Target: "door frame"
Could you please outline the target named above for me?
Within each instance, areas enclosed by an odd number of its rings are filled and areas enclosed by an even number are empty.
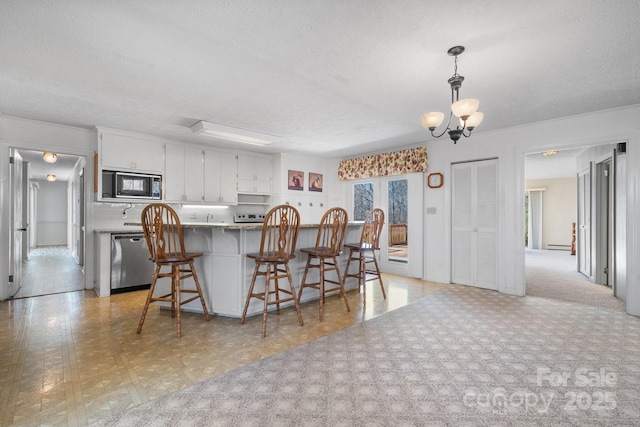
[[[424,225],[422,212],[423,208],[424,187],[425,183],[424,173],[412,173],[408,174],[365,178],[348,181],[348,210],[350,218],[354,218],[354,184],[372,183],[373,189],[373,208],[380,207],[385,213],[385,223],[380,238],[380,249],[378,255],[381,272],[419,278],[423,278],[423,233]],[[386,193],[388,180],[407,179],[409,204],[408,211],[408,228],[412,230],[410,235],[416,237],[412,239],[408,238],[408,247],[409,255],[406,263],[400,263],[389,261],[388,256],[388,239],[387,196]],[[382,192],[386,192],[383,198]]]
[[[96,142],[91,145],[88,140],[94,141],[93,137],[87,137],[85,142],[77,144],[79,146],[62,146],[53,144],[46,146],[42,141],[46,140],[46,134],[43,133],[41,138],[30,135],[33,140],[37,139],[37,143],[5,139],[0,140],[0,199],[4,202],[0,203],[0,224],[6,224],[0,228],[0,277],[7,278],[9,273],[9,252],[10,248],[9,233],[10,212],[11,208],[8,202],[10,197],[9,176],[9,155],[11,147],[20,150],[53,151],[86,158],[85,175],[94,177],[95,162],[90,160],[94,159]],[[93,279],[95,266],[94,251],[93,214],[94,186],[85,184],[84,195],[84,222],[85,226],[84,261],[84,273],[85,289],[94,289]],[[9,298],[8,286],[0,286],[0,300],[5,300]],[[83,140],[77,135],[73,135],[76,139]],[[58,127],[66,129],[63,125]]]
[[[381,206],[385,213],[385,222],[380,239],[380,265],[382,270],[389,273],[405,276],[419,278],[423,278],[423,242],[421,237],[415,238],[423,235],[423,218],[422,213],[424,189],[424,173],[411,173],[407,174],[379,177],[379,191],[374,193],[374,205]],[[406,263],[395,262],[389,259],[389,244],[388,187],[389,181],[407,180],[408,213],[407,222],[408,233],[407,238],[407,246],[408,254]]]

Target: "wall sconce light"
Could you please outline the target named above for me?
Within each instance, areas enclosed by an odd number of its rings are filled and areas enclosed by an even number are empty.
[[[54,174],[48,174],[47,177],[47,181],[52,182],[56,181],[56,175]]]
[[[52,152],[45,152],[44,151],[43,156],[44,161],[51,164],[56,162],[57,160],[57,154]]]

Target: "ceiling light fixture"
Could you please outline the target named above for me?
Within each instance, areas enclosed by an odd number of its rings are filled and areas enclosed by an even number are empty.
[[[249,144],[261,146],[265,146],[281,140],[281,138],[276,136],[260,133],[238,128],[231,127],[204,121],[199,121],[190,127],[193,133],[225,140]]]
[[[548,157],[552,157],[558,154],[559,151],[555,150],[548,150],[550,151],[545,151],[541,153],[544,156]]]
[[[43,157],[44,161],[51,164],[56,162],[57,160],[57,154],[52,152],[43,152]]]
[[[52,174],[47,174],[47,181],[52,182],[56,181],[56,175]]]
[[[457,73],[457,63],[458,55],[462,54],[465,50],[464,46],[454,46],[448,50],[448,56],[454,56],[454,75],[447,80],[451,87],[451,110],[446,127],[439,135],[434,134],[435,129],[443,122],[444,117],[444,113],[440,112],[431,112],[423,115],[422,120],[423,126],[429,129],[433,137],[439,138],[448,132],[450,139],[455,143],[459,140],[461,136],[469,137],[472,130],[482,122],[483,118],[483,113],[477,111],[479,104],[479,100],[475,99],[465,99],[459,100],[459,90],[465,78]],[[455,128],[451,128],[451,121],[454,114],[458,119]]]

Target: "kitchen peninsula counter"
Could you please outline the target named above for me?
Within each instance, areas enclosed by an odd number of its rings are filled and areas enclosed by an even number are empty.
[[[196,259],[196,268],[203,290],[209,311],[222,316],[241,317],[255,265],[254,261],[246,257],[247,253],[258,252],[262,233],[262,223],[232,223],[182,222],[185,245],[188,251],[203,252],[203,256]],[[319,224],[301,224],[297,244],[296,258],[290,261],[289,265],[294,283],[298,291],[308,257],[299,253],[299,248],[314,247]],[[359,242],[362,222],[348,224],[345,242]],[[255,300],[249,305],[248,315],[261,314],[264,306],[261,301]],[[301,302],[319,298],[317,289],[305,289]],[[186,311],[202,312],[202,308],[197,300],[183,306]],[[160,279],[157,292],[168,292],[170,284],[169,279]],[[340,271],[344,274],[347,256],[343,254],[339,260]],[[318,269],[313,269],[309,274],[308,281],[318,281]],[[349,280],[346,284],[347,289],[357,288],[356,280]],[[141,231],[141,223],[124,223],[124,227],[137,226],[137,231]],[[256,284],[256,292],[263,286],[264,280],[259,280]],[[193,279],[188,279],[184,282],[187,287],[193,287]],[[132,232],[128,229],[111,232]]]

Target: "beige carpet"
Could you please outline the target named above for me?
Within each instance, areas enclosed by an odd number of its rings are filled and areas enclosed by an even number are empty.
[[[576,257],[566,251],[538,250],[525,249],[526,277],[526,295],[582,304],[625,312],[625,303],[614,297],[610,287],[590,282],[587,277],[577,272]]]
[[[100,422],[100,426],[494,426],[640,426],[640,319],[612,310],[539,298],[508,296],[491,291],[456,285],[448,285],[417,302],[328,336],[146,403]]]

